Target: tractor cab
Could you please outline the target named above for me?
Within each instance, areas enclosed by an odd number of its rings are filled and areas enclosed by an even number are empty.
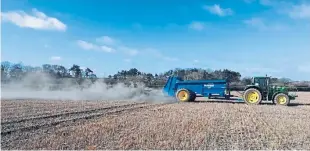
[[[269,85],[270,77],[252,77],[252,80],[251,85],[253,85],[260,88],[260,90],[264,91],[267,90]]]

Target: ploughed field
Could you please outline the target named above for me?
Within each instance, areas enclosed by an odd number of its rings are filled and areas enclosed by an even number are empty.
[[[47,149],[51,150],[58,149],[167,149],[299,149],[310,150],[310,93],[299,92],[297,100],[292,102],[291,106],[262,105],[250,106],[243,103],[229,103],[207,102],[201,101],[186,103],[165,103],[167,104],[142,102],[124,101],[66,101],[44,100],[1,100],[1,149]]]

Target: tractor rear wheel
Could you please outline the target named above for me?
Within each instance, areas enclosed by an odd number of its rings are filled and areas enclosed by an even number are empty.
[[[274,98],[274,100],[273,100],[276,105],[282,105],[287,106],[288,105],[290,101],[289,96],[283,93],[281,93],[277,94]]]
[[[243,94],[243,98],[246,104],[251,105],[256,105],[260,104],[262,100],[262,96],[261,92],[257,89],[253,88],[250,88],[246,90]]]
[[[177,91],[176,96],[177,100],[180,102],[187,102],[192,101],[193,97],[191,92],[189,90],[185,89],[181,89]]]

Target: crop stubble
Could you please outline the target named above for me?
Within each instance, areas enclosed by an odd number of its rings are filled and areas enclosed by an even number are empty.
[[[7,135],[2,135],[2,149],[85,149],[89,148],[94,149],[306,149],[310,149],[310,105],[310,97],[309,93],[300,93],[298,103],[293,106],[289,107],[269,105],[249,106],[244,104],[218,103],[181,103],[151,106],[144,108],[129,110],[122,112],[112,112],[102,117],[91,120],[85,120],[74,122],[68,122],[47,128],[41,128],[37,130],[17,132]],[[114,103],[101,103],[98,100],[94,105],[85,110],[88,110],[95,107],[102,107],[111,105]],[[14,108],[9,102],[6,102],[2,109],[7,105]],[[59,110],[58,114],[64,113]],[[23,114],[23,119],[27,116]],[[125,105],[121,103],[116,105]],[[24,105],[17,105],[21,107]]]

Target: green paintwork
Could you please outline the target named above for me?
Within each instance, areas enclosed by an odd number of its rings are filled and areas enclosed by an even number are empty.
[[[296,95],[289,94],[289,90],[288,87],[282,86],[274,85],[271,83],[270,82],[270,77],[254,77],[253,76],[251,85],[247,85],[245,89],[245,90],[249,88],[253,88],[254,87],[260,90],[261,91],[263,100],[267,100],[269,101],[273,100],[274,96],[279,93],[283,93],[288,95],[291,101],[292,100],[293,100],[298,96]]]

